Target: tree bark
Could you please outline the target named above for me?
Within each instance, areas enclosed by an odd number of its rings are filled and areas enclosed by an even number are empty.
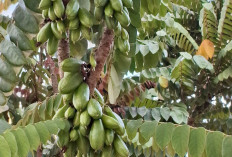
[[[63,78],[64,74],[64,73],[60,67],[61,62],[66,59],[69,58],[69,46],[68,39],[63,39],[61,40],[60,40],[58,48],[58,58],[59,72],[60,78]]]
[[[106,61],[109,55],[111,49],[114,43],[114,34],[113,30],[111,30],[107,28],[105,28],[102,38],[98,47],[95,53],[95,59],[97,64],[95,68],[95,70],[91,69],[90,74],[86,81],[89,86],[91,95],[93,92],[95,87],[96,87],[98,80],[99,82],[101,72],[103,69]]]

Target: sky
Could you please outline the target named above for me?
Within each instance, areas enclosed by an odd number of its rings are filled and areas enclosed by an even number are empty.
[[[11,4],[8,9],[2,12],[1,11],[1,15],[3,15],[11,17],[12,16],[12,12],[13,12],[15,8],[18,3],[14,4]]]

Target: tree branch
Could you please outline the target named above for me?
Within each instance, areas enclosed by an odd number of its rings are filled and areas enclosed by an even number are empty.
[[[59,43],[58,50],[58,58],[59,72],[60,78],[63,78],[64,74],[61,68],[60,67],[61,62],[66,59],[69,58],[69,45],[68,40],[64,39],[61,39]]]
[[[101,72],[103,69],[106,61],[109,55],[111,49],[114,43],[114,34],[113,30],[107,29],[109,28],[105,28],[104,33],[101,40],[99,45],[95,53],[95,59],[97,63],[95,70],[91,69],[90,74],[86,81],[90,88],[91,95],[93,92],[95,87],[96,87],[98,80],[99,82]]]

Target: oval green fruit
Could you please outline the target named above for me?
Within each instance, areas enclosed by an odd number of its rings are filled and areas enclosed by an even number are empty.
[[[111,146],[108,146],[104,147],[101,153],[101,157],[111,157],[112,155],[112,147]]]
[[[114,10],[118,12],[121,12],[123,9],[123,4],[121,0],[110,0],[111,5]]]
[[[122,140],[120,136],[116,135],[116,136],[113,143],[114,147],[114,148],[119,155],[123,157],[128,157],[129,155],[129,151],[126,145],[123,140]]]
[[[91,128],[89,136],[90,143],[91,147],[95,150],[99,150],[104,146],[105,136],[105,132],[101,119],[97,120],[95,120],[92,125]]]
[[[118,21],[118,24],[114,30],[115,36],[119,37],[120,35],[121,37],[121,28],[122,30],[121,25]]]
[[[114,10],[113,9],[111,5],[111,3],[108,3],[104,10],[105,15],[109,17],[112,17],[113,15]]]
[[[48,15],[49,19],[53,20],[52,21],[56,20],[57,17],[56,16],[54,12],[54,10],[52,6],[51,6],[48,11]]]
[[[123,8],[122,12],[116,12],[114,15],[115,17],[123,27],[128,27],[131,21],[129,16],[126,10],[124,9]]]
[[[85,27],[84,25],[81,25],[81,29],[80,27],[81,31],[81,33],[84,38],[88,40],[91,40],[93,36],[93,32],[92,28]]]
[[[39,32],[37,36],[37,41],[43,43],[47,41],[50,37],[52,37],[51,23],[47,23],[46,25],[42,27],[42,28]]]
[[[104,99],[101,93],[95,88],[94,91],[94,97],[100,104],[104,104]]]
[[[86,127],[90,124],[91,120],[91,118],[86,109],[85,111],[81,113],[80,118],[80,125],[85,126],[83,127],[87,126]]]
[[[122,28],[121,31],[121,36],[123,40],[128,40],[129,39],[129,35],[126,29]]]
[[[50,38],[49,39],[47,45],[47,53],[52,56],[53,55],[54,55],[57,50],[58,46],[58,44],[59,40],[54,36]]]
[[[80,124],[80,113],[81,112],[77,111],[74,117],[73,122],[73,126],[74,128],[79,126]]]
[[[84,62],[76,58],[68,58],[61,62],[61,68],[64,72],[68,72],[77,73],[75,72],[80,73],[81,71],[81,67]]]
[[[44,19],[48,18],[48,10],[50,9],[46,9],[42,11],[42,16]]]
[[[97,21],[101,21],[103,17],[104,9],[103,7],[95,7],[94,12],[94,16]]]
[[[70,37],[71,41],[75,44],[76,42],[80,40],[81,34],[81,33],[80,29],[76,29],[74,30],[70,30]]]
[[[69,105],[64,105],[62,108],[58,109],[58,110],[53,117],[53,119],[60,118],[64,118],[65,116],[64,115],[66,110],[68,109]]]
[[[79,20],[80,19],[76,18],[74,19],[69,22],[69,26],[67,27],[71,30],[74,30],[79,28]]]
[[[111,17],[105,16],[105,20],[106,24],[109,29],[112,29],[116,28],[117,24],[118,26],[118,21],[113,17]]]
[[[80,154],[82,154],[86,156],[89,151],[90,146],[89,141],[86,137],[81,135],[79,131],[78,130],[78,135],[79,137],[77,141],[77,148]]]
[[[68,94],[74,92],[74,91],[81,83],[83,81],[83,77],[81,73],[71,73],[67,74],[64,78],[63,77],[60,81],[58,85],[58,88],[61,94]]]
[[[78,134],[77,130],[73,129],[72,129],[70,133],[70,140],[72,141],[76,141],[78,138]]]
[[[66,119],[70,119],[74,117],[76,112],[76,110],[74,108],[70,107],[65,111],[65,117]]]
[[[133,8],[133,0],[122,0],[123,5],[128,8]]]
[[[114,135],[115,135],[113,130],[109,129],[106,129],[105,132],[105,144],[108,146],[112,145],[112,144],[114,140]]]
[[[107,4],[108,0],[94,0],[95,7],[103,7]]]
[[[119,124],[118,121],[111,117],[104,114],[103,114],[101,119],[102,119],[103,124],[105,128],[111,129],[115,129],[119,128]]]
[[[89,127],[87,127],[87,128],[81,125],[80,124],[79,130],[82,136],[87,136],[89,132],[89,128],[88,130]]]
[[[87,109],[88,113],[92,118],[97,119],[101,118],[103,113],[102,112],[102,108],[100,104],[97,100],[93,99],[90,99],[89,103],[88,104]]]
[[[77,89],[74,93],[73,98],[73,103],[74,107],[78,110],[84,110],[87,106],[89,100],[90,94],[90,90],[88,84],[87,84],[83,82]]]
[[[57,29],[60,33],[64,33],[66,28],[65,27],[64,23],[62,22],[64,21],[58,20],[57,23]]]
[[[82,25],[84,25],[84,26],[89,28],[93,26],[93,23],[94,19],[92,14],[84,8],[80,8],[78,14],[79,19]]]
[[[78,0],[70,0],[67,5],[66,8],[66,9],[65,13],[67,17],[69,20],[73,20],[77,15],[78,14],[79,6]]]
[[[44,10],[49,8],[52,4],[51,0],[41,0],[39,4],[39,9]]]
[[[58,31],[57,27],[57,23],[56,22],[52,22],[51,25],[51,29],[54,36],[58,39],[62,39],[63,38],[63,34],[62,33]]]
[[[62,18],[63,14],[64,16],[65,8],[62,0],[55,0],[53,3],[54,11],[56,15],[58,18]]]

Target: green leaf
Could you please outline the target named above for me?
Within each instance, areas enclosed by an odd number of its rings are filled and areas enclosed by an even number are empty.
[[[15,138],[14,134],[9,131],[5,132],[2,136],[4,137],[8,144],[10,148],[11,152],[11,156],[14,157],[18,154],[18,149],[17,142]]]
[[[173,148],[177,154],[181,157],[184,157],[188,149],[189,138],[190,132],[190,127],[187,125],[182,125],[184,126],[180,126],[176,127],[173,131],[172,138],[172,144]]]
[[[56,119],[52,121],[57,125],[59,129],[64,130],[65,128],[65,121],[67,120],[60,119]]]
[[[7,79],[3,79],[5,78],[0,77],[0,90],[4,92],[10,92],[12,89],[13,91],[14,85],[12,82],[7,81]]]
[[[179,124],[183,122],[184,118],[183,113],[179,110],[172,110],[170,113],[170,115],[173,119],[175,122]]]
[[[27,8],[28,8],[34,12],[39,13],[41,13],[41,10],[37,7],[39,7],[40,0],[24,0],[24,2]]]
[[[11,157],[11,150],[7,142],[4,138],[4,137],[0,135],[0,156],[3,157]]]
[[[12,15],[14,20],[15,20],[16,26],[17,26],[22,30],[25,32],[31,33],[35,34],[39,32],[39,26],[37,22],[35,17],[29,12],[25,9],[27,8],[22,8],[22,6],[21,5],[17,5]]]
[[[18,156],[21,157],[26,157],[30,149],[30,144],[26,135],[23,129],[19,128],[17,129],[12,131],[12,132],[14,135],[17,142],[18,150]]]
[[[16,79],[16,74],[11,65],[5,61],[0,58],[0,76],[5,79],[10,82],[16,82],[17,78]]]
[[[88,46],[87,40],[85,39],[83,39],[78,41],[74,44],[71,42],[69,42],[70,46],[70,55],[79,59],[81,59],[86,53]]]
[[[160,113],[163,118],[164,118],[167,122],[170,116],[170,108],[166,107],[162,108],[160,108]]]
[[[40,137],[34,125],[30,124],[26,126],[24,130],[25,130],[26,135],[30,144],[30,149],[33,150],[37,150],[38,147],[40,143]]]
[[[53,110],[54,97],[50,97],[48,101],[47,102],[46,107],[46,111],[49,116],[52,116]]]
[[[137,109],[137,113],[142,117],[144,117],[145,116],[147,112],[147,108],[145,107],[140,107],[138,108]]]
[[[206,153],[207,157],[222,157],[222,148],[223,134],[221,132],[217,132],[217,131],[215,132],[210,132],[207,134],[206,141]]]
[[[11,41],[15,43],[15,45],[17,45],[22,51],[33,50],[33,46],[32,44],[28,38],[23,31],[18,28],[18,27],[13,24],[9,24],[7,28],[7,31],[10,37]]]
[[[160,148],[162,150],[164,150],[167,145],[168,145],[171,140],[172,134],[174,127],[175,126],[171,123],[163,123],[159,125],[158,125],[156,129],[155,136],[155,140],[157,144]]]
[[[45,120],[45,113],[46,109],[47,99],[45,99],[42,104],[39,105],[39,115],[42,120]]]
[[[35,127],[39,135],[40,139],[40,140],[44,145],[50,138],[50,133],[44,123],[40,122],[38,123],[37,124],[36,122]]]
[[[129,139],[131,140],[136,136],[138,128],[142,125],[142,119],[137,119],[139,120],[131,120],[127,123],[126,130],[127,134]]]
[[[223,141],[222,148],[222,157],[231,157],[232,153],[232,148],[231,150],[232,144],[232,136],[226,136]]]
[[[139,131],[140,134],[138,135],[141,136],[147,141],[153,136],[154,136],[155,132],[155,129],[158,123],[155,121],[146,121],[140,126]]]
[[[59,130],[59,129],[56,123],[53,122],[55,121],[49,120],[44,123],[48,130],[49,130],[50,134],[57,134]]]
[[[26,60],[20,49],[11,42],[7,40],[3,40],[0,44],[0,48],[3,55],[8,61],[11,64],[17,66],[21,66],[26,63]]]
[[[90,0],[80,0],[78,1],[79,3],[80,8],[84,8],[88,10],[89,12],[90,10],[91,5]]]
[[[4,120],[0,119],[0,134],[1,134],[6,130],[11,128],[11,125],[9,124]]]
[[[152,116],[155,120],[159,122],[161,118],[160,112],[160,108],[153,108],[151,112]]]
[[[214,70],[213,65],[202,56],[198,55],[195,55],[194,57],[193,55],[193,59],[196,63],[201,69],[207,69],[211,71],[212,73]]]
[[[192,129],[190,133],[189,142],[189,153],[191,157],[201,157],[204,151],[206,142],[206,132],[204,128],[195,128],[197,129]]]
[[[61,94],[57,94],[55,97],[53,107],[55,113],[62,104],[62,100],[63,102],[62,97],[62,95]]]

